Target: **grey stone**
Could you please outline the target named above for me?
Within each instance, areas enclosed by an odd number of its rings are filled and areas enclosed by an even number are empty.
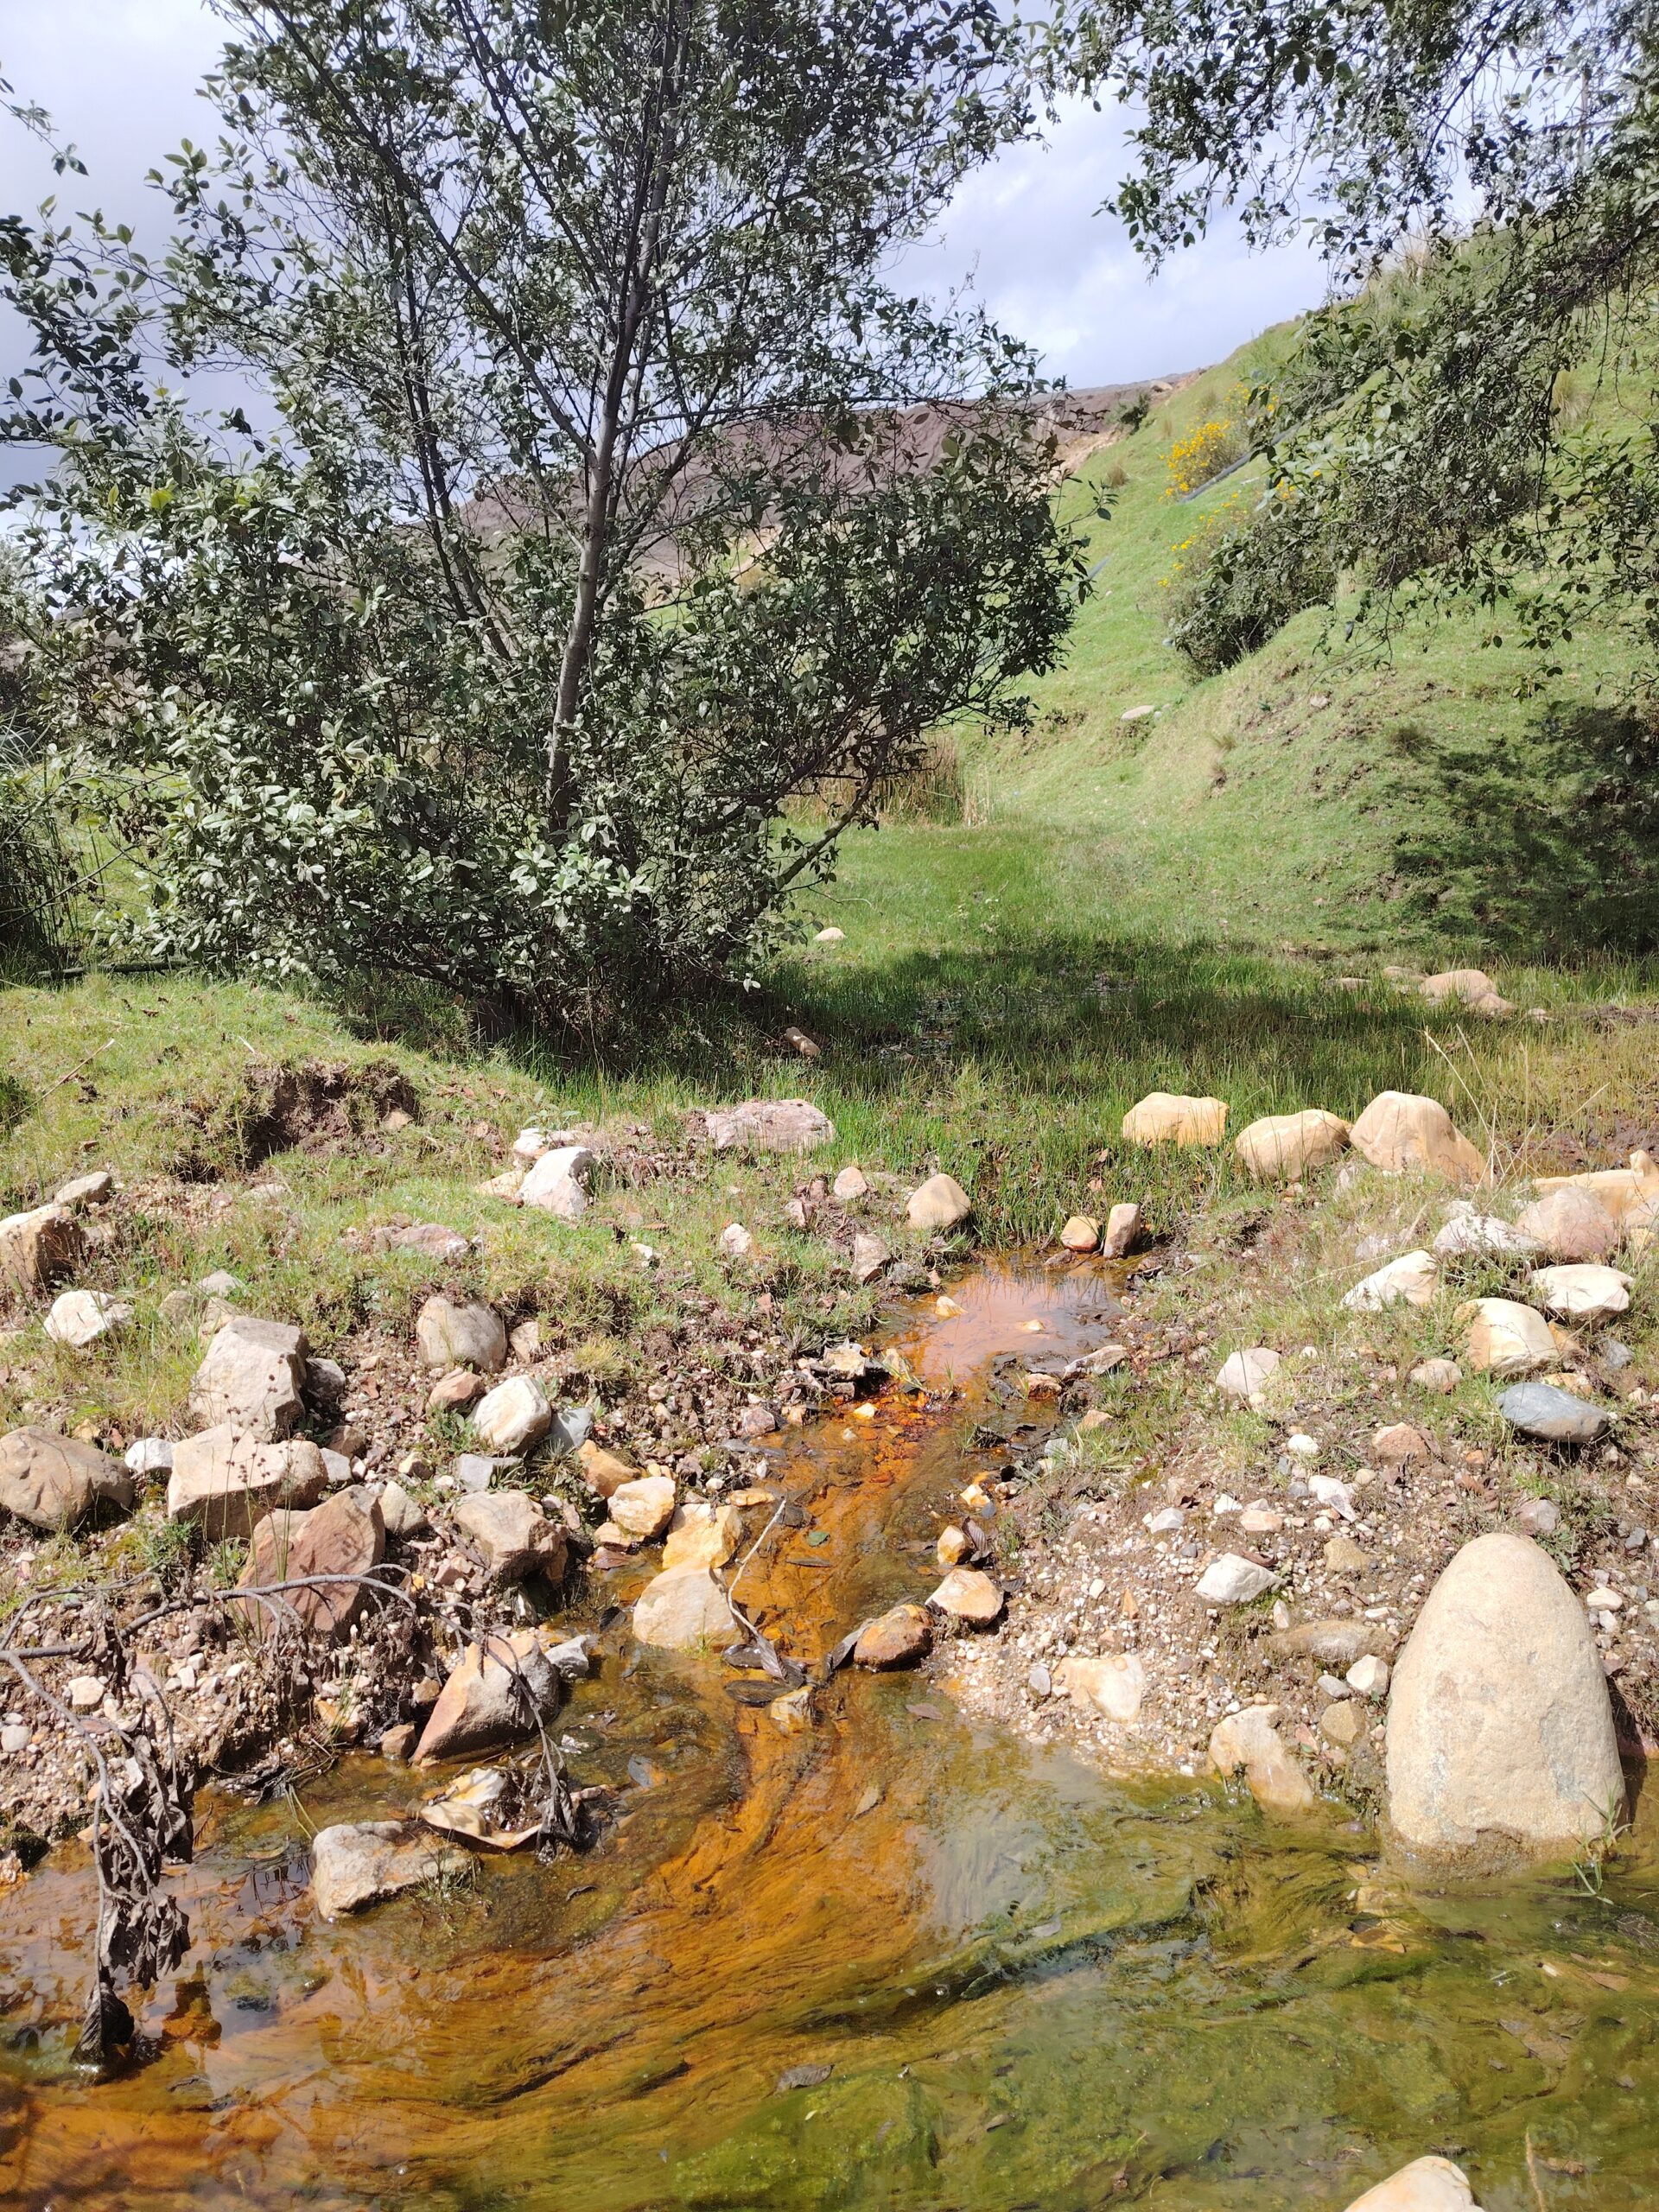
[[[192,1384],[189,1408],[205,1428],[227,1423],[239,1433],[269,1443],[289,1436],[301,1420],[308,1349],[302,1332],[289,1325],[239,1315],[225,1322],[214,1334]]]
[[[312,1895],[320,1916],[329,1920],[428,1881],[466,1869],[469,1859],[465,1848],[440,1840],[432,1832],[414,1822],[383,1821],[333,1825],[318,1832],[312,1841]]]
[[[481,1301],[457,1301],[438,1294],[427,1300],[416,1320],[416,1344],[423,1363],[429,1369],[445,1370],[467,1365],[488,1372],[498,1372],[507,1358],[507,1332],[498,1313]]]
[[[401,1540],[420,1535],[428,1530],[429,1522],[424,1508],[397,1481],[389,1481],[381,1487],[379,1500],[385,1529],[388,1537]]]
[[[127,1471],[92,1445],[36,1427],[27,1427],[0,1437],[0,1506],[35,1528],[49,1532],[73,1528],[103,1507],[128,1510],[133,1500],[133,1482]]]
[[[548,1519],[537,1502],[521,1491],[493,1491],[464,1497],[454,1508],[454,1522],[482,1555],[493,1579],[499,1583],[520,1581],[541,1573],[556,1582],[563,1576],[568,1546],[563,1528]]]
[[[1615,1414],[1548,1383],[1528,1381],[1504,1390],[1497,1400],[1498,1411],[1510,1426],[1529,1436],[1553,1443],[1583,1445],[1596,1442],[1614,1426]]]
[[[791,1153],[808,1151],[835,1138],[835,1124],[815,1106],[803,1099],[775,1100],[752,1099],[727,1109],[709,1109],[704,1117],[708,1138],[715,1150],[742,1149],[755,1153]]]
[[[471,1453],[460,1453],[451,1459],[449,1471],[461,1489],[470,1493],[489,1491],[497,1473],[515,1470],[517,1464],[512,1458]]]

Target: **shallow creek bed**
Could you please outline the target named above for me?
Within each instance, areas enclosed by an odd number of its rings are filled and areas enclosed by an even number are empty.
[[[195,1864],[173,1878],[192,1918],[189,1956],[144,2007],[131,2059],[101,2082],[71,2065],[95,1906],[83,1851],[67,1846],[0,1900],[0,2206],[142,2212],[220,2204],[625,2212],[654,2207],[1088,2208],[1128,2201],[1170,2212],[1337,2212],[1370,2183],[1428,2151],[1463,2163],[1487,2212],[1649,2207],[1659,2192],[1659,1828],[1644,1791],[1633,1830],[1607,1868],[1435,1896],[1392,1878],[1334,1764],[1319,1816],[1278,1829],[1201,1770],[1190,1726],[1239,1685],[1207,1654],[1180,1725],[1146,1738],[1164,1772],[1134,1776],[1128,1750],[1033,1697],[1019,1734],[972,1710],[992,1641],[944,1643],[929,1675],[840,1671],[812,1690],[810,1726],[733,1698],[717,1656],[647,1653],[607,1609],[590,1678],[574,1686],[556,1727],[575,1781],[610,1789],[616,1813],[587,1855],[489,1857],[353,1918],[323,1922],[311,1903],[308,1839],[325,1825],[413,1811],[444,1778],[355,1754],[296,1796],[258,1807],[204,1792]],[[765,1545],[742,1580],[746,1610],[813,1673],[851,1624],[937,1582],[934,1541],[970,1477],[992,1478],[996,1564],[1020,1612],[1050,1550],[1017,1538],[1023,1484],[1037,1484],[1052,1411],[1001,1386],[1007,1363],[1076,1358],[1121,1332],[1116,1281],[1093,1268],[989,1268],[916,1309],[898,1338],[913,1382],[810,1427],[769,1458],[767,1478],[804,1510]]]

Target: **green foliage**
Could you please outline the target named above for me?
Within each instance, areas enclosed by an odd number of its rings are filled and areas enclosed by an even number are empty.
[[[1297,613],[1330,600],[1338,579],[1325,542],[1322,516],[1313,501],[1268,496],[1248,513],[1235,507],[1209,539],[1201,560],[1173,579],[1168,588],[1168,639],[1198,677],[1214,676],[1255,651]]]
[[[782,0],[735,15],[705,0],[545,10],[517,0],[405,0],[367,16],[354,0],[314,0],[278,16],[251,4],[226,10],[242,34],[213,86],[229,135],[213,158],[187,146],[169,188],[178,232],[164,264],[146,263],[119,232],[7,226],[5,292],[32,327],[38,360],[6,432],[57,449],[56,475],[33,494],[16,618],[35,645],[34,712],[59,744],[88,750],[148,896],[128,935],[155,957],[344,987],[368,975],[461,993],[498,1016],[600,1029],[623,1007],[753,960],[785,892],[830,868],[840,835],[950,720],[1017,721],[1012,683],[1055,659],[1077,595],[1076,552],[1051,514],[1025,357],[976,317],[938,315],[884,284],[884,259],[1024,115],[1006,34],[988,16],[928,0]],[[280,431],[200,418],[156,385],[227,366],[262,392]],[[805,788],[837,796],[810,837],[779,830],[786,801]],[[974,393],[993,402],[972,415],[900,411]]]

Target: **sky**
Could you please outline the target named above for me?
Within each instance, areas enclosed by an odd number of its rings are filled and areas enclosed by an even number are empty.
[[[1174,261],[1150,284],[1120,226],[1096,212],[1124,168],[1119,121],[1080,105],[1064,115],[1046,144],[1015,147],[967,182],[934,242],[911,250],[902,275],[915,289],[948,289],[968,277],[999,322],[1042,349],[1046,372],[1077,388],[1203,367],[1222,358],[1269,324],[1318,302],[1325,285],[1316,257],[1300,242],[1261,256],[1248,254],[1234,233],[1223,230]],[[92,175],[57,183],[42,149],[5,120],[0,124],[0,212],[31,212],[48,192],[146,227],[143,175],[185,136],[210,142],[213,118],[194,89],[218,52],[220,28],[197,0],[0,0],[0,76],[52,112],[60,137],[74,142]],[[17,366],[17,337],[0,328],[0,376]]]

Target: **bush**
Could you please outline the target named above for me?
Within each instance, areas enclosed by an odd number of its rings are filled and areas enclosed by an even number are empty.
[[[1166,496],[1172,498],[1186,498],[1244,457],[1249,448],[1244,432],[1235,422],[1211,419],[1202,423],[1186,437],[1173,443],[1165,457],[1169,480]]]
[[[1249,513],[1235,505],[1208,531],[1208,548],[1188,565],[1179,562],[1167,583],[1169,639],[1200,677],[1218,673],[1260,647],[1290,618],[1308,607],[1327,603],[1336,591],[1337,577],[1319,511],[1312,503],[1288,498],[1272,498]]]

